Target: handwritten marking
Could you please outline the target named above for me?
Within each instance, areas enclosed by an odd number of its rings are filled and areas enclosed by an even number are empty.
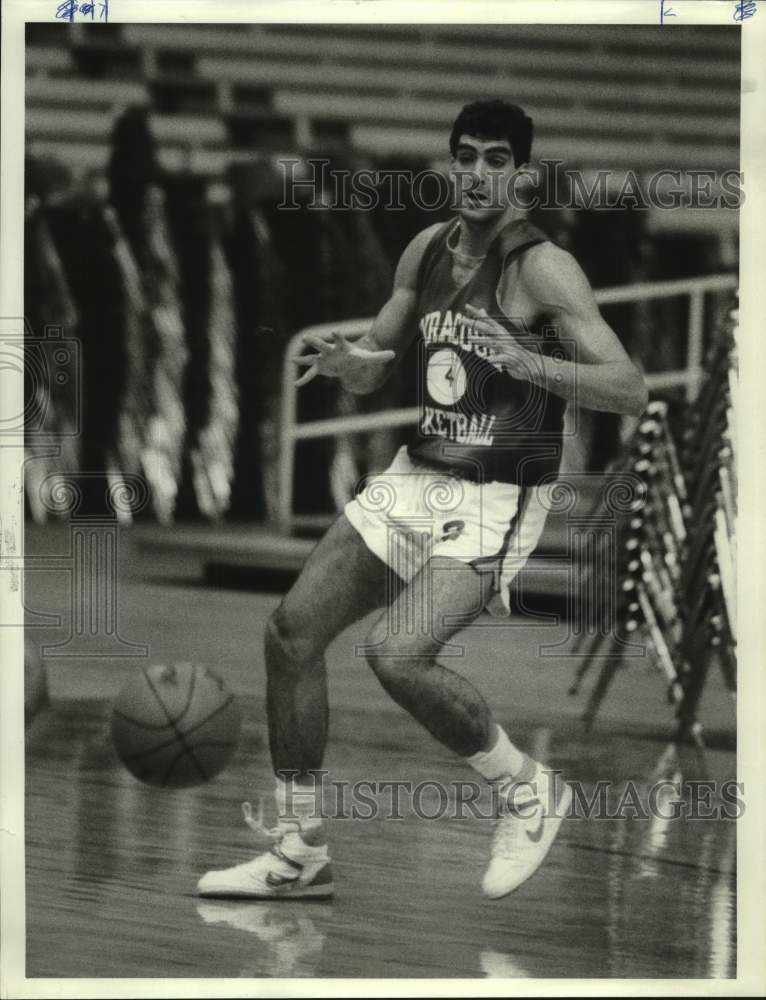
[[[65,0],[58,5],[56,12],[56,19],[68,20],[72,24],[74,22],[76,13],[79,11],[83,18],[89,16],[92,21],[96,19],[96,10],[98,7],[99,13],[99,18],[104,21],[108,21],[108,15],[109,7],[108,0],[97,0],[97,2],[90,2],[90,0]]]
[[[756,0],[739,0],[736,5],[733,17],[735,21],[742,21],[751,17],[754,16],[757,10]]]
[[[677,14],[672,7],[666,5],[666,0],[660,0],[660,23],[664,25],[665,18],[670,17],[676,17]]]

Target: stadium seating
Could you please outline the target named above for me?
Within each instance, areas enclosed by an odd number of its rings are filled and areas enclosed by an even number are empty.
[[[145,103],[158,112],[152,118],[165,163],[218,172],[239,149],[271,148],[280,151],[321,142],[328,134],[349,142],[360,151],[377,156],[399,153],[437,164],[446,156],[445,133],[460,103],[482,96],[503,96],[522,103],[536,119],[536,155],[561,158],[580,167],[710,169],[737,168],[738,155],[739,31],[721,28],[671,29],[664,33],[637,26],[620,28],[598,25],[574,31],[564,26],[518,25],[302,25],[291,24],[171,25],[125,24],[94,32],[83,26],[28,26],[27,134],[35,149],[54,150],[74,168],[102,166],[111,119],[128,104]],[[709,87],[712,57],[716,67],[717,87]]]

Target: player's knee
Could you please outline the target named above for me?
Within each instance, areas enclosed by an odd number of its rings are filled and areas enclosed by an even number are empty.
[[[390,634],[376,626],[368,637],[366,647],[366,659],[382,686],[389,692],[399,689],[419,663],[431,659],[409,636],[400,637]]]
[[[392,693],[398,689],[401,683],[402,664],[398,657],[394,657],[381,650],[367,651],[367,661],[381,685],[387,692]]]
[[[290,668],[298,668],[312,664],[323,653],[306,623],[280,605],[268,620],[265,638],[267,653],[267,665],[269,669]]]

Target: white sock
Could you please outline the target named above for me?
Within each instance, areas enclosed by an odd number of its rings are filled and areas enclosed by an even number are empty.
[[[489,750],[479,752],[469,757],[465,758],[468,764],[472,767],[488,781],[492,782],[509,777],[523,781],[530,781],[534,776],[537,766],[535,762],[512,744],[504,730],[500,726],[496,726],[497,738]]]
[[[299,784],[292,780],[286,781],[277,776],[276,781],[276,802],[278,817],[278,825],[282,828],[293,830],[296,820],[299,824],[301,837],[308,845],[322,843],[323,839],[320,835],[322,821],[321,804],[321,789],[312,784]]]

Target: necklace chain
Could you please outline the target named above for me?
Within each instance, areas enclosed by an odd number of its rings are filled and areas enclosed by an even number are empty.
[[[479,265],[486,257],[486,253],[479,255],[474,255],[466,253],[451,245],[449,239],[447,241],[447,248],[456,260],[466,264],[470,264]]]

